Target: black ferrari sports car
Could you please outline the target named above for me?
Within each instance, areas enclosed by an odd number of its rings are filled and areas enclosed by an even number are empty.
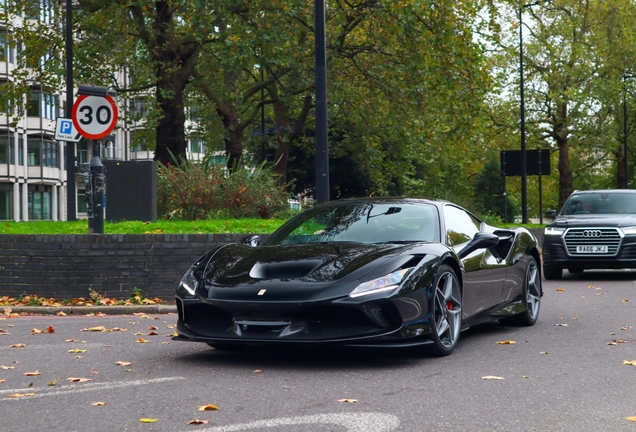
[[[435,355],[448,355],[456,347],[461,331],[480,322],[496,320],[506,324],[532,326],[538,318],[542,293],[538,249],[535,237],[524,228],[501,229],[488,225],[464,209],[449,202],[409,198],[365,198],[334,201],[314,206],[290,219],[263,242],[256,236],[246,237],[242,244],[228,244],[215,248],[198,259],[184,275],[176,291],[178,320],[176,340],[204,342],[218,348],[254,344],[333,344],[374,347],[428,345]]]

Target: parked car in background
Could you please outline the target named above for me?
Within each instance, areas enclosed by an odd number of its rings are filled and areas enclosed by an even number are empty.
[[[242,345],[280,344],[397,347],[426,344],[437,355],[448,355],[455,349],[461,330],[482,322],[498,320],[506,324],[530,326],[538,319],[542,293],[538,247],[535,237],[524,228],[502,229],[490,226],[459,206],[443,201],[403,198],[343,199],[317,205],[290,219],[261,244],[257,236],[247,237],[243,244],[224,245],[208,252],[194,263],[181,280],[176,292],[178,319],[176,340],[204,342],[219,349]]]
[[[636,268],[636,190],[588,190],[573,192],[555,219],[546,226],[542,245],[543,271],[545,279],[560,279],[564,268],[571,273],[580,273],[587,269],[613,269]]]

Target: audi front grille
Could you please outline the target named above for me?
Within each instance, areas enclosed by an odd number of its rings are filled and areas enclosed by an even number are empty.
[[[573,256],[583,256],[577,252],[577,246],[592,245],[607,246],[607,253],[597,254],[587,254],[590,255],[603,256],[607,257],[612,256],[616,256],[618,252],[622,238],[620,232],[615,228],[571,228],[566,233],[564,238],[568,253]]]

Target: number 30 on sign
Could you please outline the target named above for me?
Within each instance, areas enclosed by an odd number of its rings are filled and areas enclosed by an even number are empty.
[[[96,140],[100,139],[108,135],[115,127],[118,117],[118,110],[115,102],[112,97],[108,95],[104,96],[80,95],[73,105],[72,119],[75,127],[82,136],[89,139]]]

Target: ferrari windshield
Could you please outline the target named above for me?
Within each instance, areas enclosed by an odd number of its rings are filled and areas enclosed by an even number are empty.
[[[360,202],[336,203],[325,206],[318,206],[304,212],[293,218],[274,233],[267,241],[268,245],[325,243],[340,242],[376,243],[395,242],[439,241],[439,221],[436,207],[430,204],[395,201],[383,203],[370,203]]]
[[[636,214],[636,193],[627,193],[618,191],[616,192],[588,193],[574,194],[567,201],[561,213],[563,215],[596,214],[615,214],[619,213],[628,214]]]

